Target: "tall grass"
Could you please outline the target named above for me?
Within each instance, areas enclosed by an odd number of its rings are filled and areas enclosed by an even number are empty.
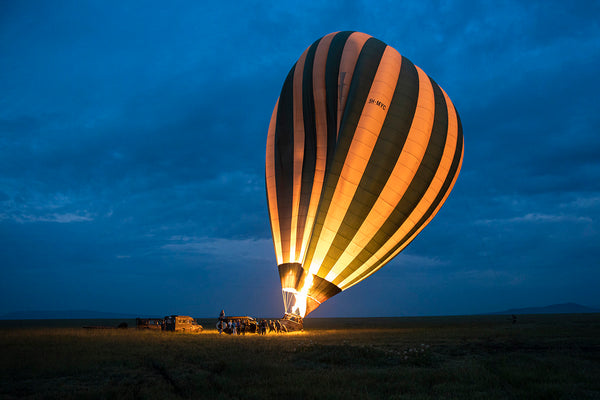
[[[433,399],[473,398],[490,399],[523,398],[566,399],[600,399],[600,315],[581,315],[520,316],[516,325],[503,316],[416,318],[339,319],[307,319],[304,333],[236,336],[220,335],[210,327],[200,335],[134,330],[89,330],[60,327],[1,327],[0,335],[0,398],[157,398],[258,399],[271,398],[304,399],[372,398]]]

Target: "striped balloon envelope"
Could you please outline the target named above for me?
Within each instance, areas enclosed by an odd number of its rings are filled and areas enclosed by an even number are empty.
[[[266,184],[269,214],[286,313],[303,317],[318,307],[322,302],[373,274],[403,250],[432,219],[445,201],[457,178],[463,160],[463,135],[459,117],[447,94],[419,68],[382,41],[360,32],[337,32],[325,36],[313,43],[301,56],[288,74],[273,112],[268,132],[266,155]]]

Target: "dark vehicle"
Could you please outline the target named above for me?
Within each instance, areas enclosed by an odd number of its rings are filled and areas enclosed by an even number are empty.
[[[303,318],[299,316],[294,314],[286,313],[283,318],[279,321],[281,325],[285,327],[288,332],[295,331],[303,331]]]
[[[219,323],[223,322],[222,323],[222,328],[223,332],[228,334],[232,333],[232,329],[227,328],[229,322],[235,323],[239,322],[241,326],[243,326],[246,333],[256,333],[258,324],[254,318],[247,316],[228,316],[217,322],[217,330],[219,327]]]
[[[154,318],[136,318],[136,325],[137,329],[162,330],[163,329],[164,319]]]
[[[173,315],[171,316],[166,316],[164,319],[163,329],[166,331],[187,332],[202,332],[203,327],[196,322],[192,317],[188,316]]]

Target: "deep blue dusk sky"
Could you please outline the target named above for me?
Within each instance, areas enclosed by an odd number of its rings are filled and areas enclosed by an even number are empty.
[[[0,4],[0,314],[24,310],[95,310],[147,315],[186,314],[199,317],[217,315],[221,307],[231,314],[282,316],[283,307],[267,212],[264,175],[265,143],[270,116],[288,71],[307,46],[326,33],[343,30],[362,31],[388,43],[434,78],[452,99],[462,119],[465,144],[464,165],[454,189],[438,215],[400,255],[375,275],[324,303],[312,316],[386,316],[468,314],[566,302],[600,307],[600,78],[600,1],[395,2],[391,1],[267,2],[224,2],[14,1]]]

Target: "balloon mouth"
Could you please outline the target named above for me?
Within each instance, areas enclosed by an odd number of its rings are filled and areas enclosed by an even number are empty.
[[[284,298],[285,309],[285,313],[295,315],[304,318],[306,314],[309,296],[305,293],[299,292],[292,288],[282,288],[282,294]],[[314,299],[310,299],[314,301]]]
[[[340,292],[340,288],[320,277],[309,273],[303,269],[300,263],[286,263],[279,265],[279,270],[282,287],[282,294],[286,313],[296,315],[303,318],[318,307],[329,298]]]

